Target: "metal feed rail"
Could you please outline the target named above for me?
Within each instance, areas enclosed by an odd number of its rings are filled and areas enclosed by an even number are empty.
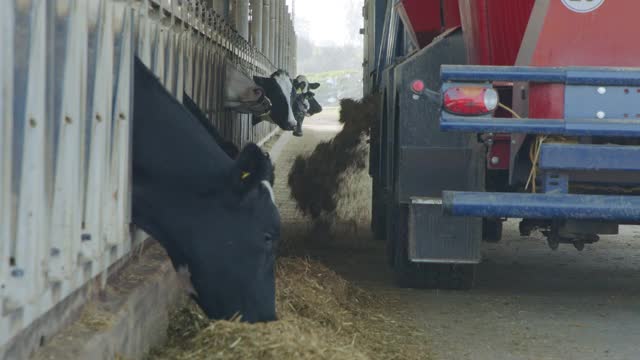
[[[0,341],[0,350],[17,334],[80,288],[100,275],[104,285],[110,267],[126,256],[144,237],[130,228],[130,161],[132,101],[132,61],[135,53],[157,74],[170,92],[180,99],[184,90],[208,114],[223,135],[240,145],[263,138],[273,130],[273,125],[261,124],[252,128],[247,117],[241,118],[222,109],[222,62],[229,60],[248,75],[267,75],[276,69],[272,61],[244,39],[219,15],[208,9],[200,1],[152,0],[8,0],[0,3],[0,181]],[[276,64],[286,69],[293,66],[295,46],[279,44],[287,56]],[[289,20],[289,34],[295,34]]]

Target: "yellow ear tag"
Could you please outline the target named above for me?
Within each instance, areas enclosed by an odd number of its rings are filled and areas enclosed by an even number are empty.
[[[244,180],[250,176],[250,173],[248,172],[242,172],[241,177],[242,180]]]

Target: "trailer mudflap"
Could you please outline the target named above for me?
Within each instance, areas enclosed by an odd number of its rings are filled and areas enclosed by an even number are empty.
[[[472,264],[479,263],[481,259],[480,244],[482,236],[482,219],[443,216],[442,200],[438,198],[412,197],[410,205],[409,218],[409,244],[408,251],[409,259],[414,262],[435,263],[449,263]]]

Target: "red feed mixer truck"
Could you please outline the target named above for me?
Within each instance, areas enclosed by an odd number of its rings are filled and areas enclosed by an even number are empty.
[[[599,239],[598,234],[617,234],[620,224],[640,224],[640,45],[640,28],[636,24],[640,1],[626,0],[367,0],[365,7],[365,93],[379,93],[382,104],[371,134],[370,173],[373,181],[372,228],[377,238],[386,240],[389,263],[400,286],[437,288],[468,289],[473,285],[476,264],[481,260],[480,241],[499,242],[505,219],[520,219],[519,230],[524,237],[539,229],[553,250],[566,243],[580,250]]]

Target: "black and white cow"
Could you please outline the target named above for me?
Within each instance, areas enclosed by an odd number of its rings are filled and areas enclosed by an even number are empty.
[[[258,116],[268,113],[271,109],[272,104],[270,100],[266,95],[265,90],[250,78],[238,70],[233,64],[226,60],[224,66],[225,79],[223,84],[224,88],[224,107],[231,110],[241,113],[250,114]]]
[[[234,159],[239,155],[239,150],[234,143],[225,139],[221,136],[217,130],[213,125],[207,118],[205,114],[201,111],[197,104],[185,93],[183,95],[183,104],[187,110],[189,110],[194,117],[200,122],[215,141],[221,148],[230,158]]]
[[[320,83],[310,83],[304,75],[299,75],[293,82],[294,89],[296,92],[296,96],[293,102],[293,110],[296,121],[296,128],[293,132],[293,136],[303,136],[302,125],[305,117],[310,117],[322,111],[322,108],[315,98],[315,94],[310,90],[314,90],[320,87]]]
[[[135,65],[133,145],[133,178],[132,217],[135,224],[159,241],[166,250],[175,268],[189,274],[195,300],[210,319],[228,319],[239,313],[244,321],[259,322],[275,320],[275,283],[274,274],[275,248],[279,239],[280,218],[272,196],[273,166],[268,156],[255,144],[249,144],[241,151],[236,160],[229,158],[197,119],[165,89],[151,72],[136,58]]]
[[[297,123],[293,114],[292,105],[296,95],[292,81],[286,71],[282,70],[278,70],[269,77],[264,77],[254,76],[254,80],[256,84],[265,90],[267,96],[270,100],[272,105],[270,114],[261,117],[253,115],[253,126],[264,120],[268,120],[278,125],[281,129],[289,131],[294,129]]]

